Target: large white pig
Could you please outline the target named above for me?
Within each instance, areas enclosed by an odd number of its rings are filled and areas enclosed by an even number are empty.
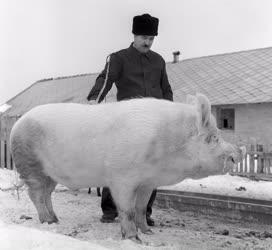
[[[174,184],[181,181],[186,177],[197,178],[222,173],[225,161],[229,160],[230,166],[242,159],[243,154],[241,149],[224,141],[221,137],[211,113],[211,107],[208,99],[204,95],[198,94],[195,99],[195,104],[185,104],[148,98],[137,99],[113,103],[94,105],[70,104],[49,104],[36,107],[20,118],[14,126],[11,133],[11,149],[16,169],[29,188],[29,195],[37,210],[41,222],[53,223],[58,221],[52,207],[51,194],[58,182],[70,188],[75,189],[93,186],[105,186],[109,187],[117,207],[121,222],[121,229],[122,237],[139,240],[137,233],[138,228],[144,233],[150,233],[145,217],[147,204],[152,191],[156,187]]]

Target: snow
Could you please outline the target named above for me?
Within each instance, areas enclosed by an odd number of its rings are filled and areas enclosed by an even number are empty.
[[[6,104],[2,104],[0,107],[0,113],[4,113],[5,112],[10,108],[11,108],[11,105],[9,105],[5,103]]]
[[[222,195],[234,196],[248,198],[266,200],[272,200],[272,182],[264,181],[257,181],[251,180],[247,178],[236,176],[232,176],[229,174],[224,174],[226,175],[211,176],[201,179],[195,180],[191,179],[187,179],[173,186],[161,187],[161,189],[177,190],[201,193],[217,194]]]
[[[28,198],[26,186],[16,189],[20,184],[16,172],[5,169],[0,169],[0,250],[7,250],[61,250],[98,249],[124,250],[137,249],[151,250],[200,249],[222,249],[272,249],[272,239],[258,239],[252,236],[251,230],[260,234],[270,230],[270,225],[247,224],[240,221],[228,222],[223,218],[208,218],[207,216],[195,215],[190,212],[179,212],[172,209],[164,210],[153,207],[153,215],[156,225],[152,229],[155,235],[146,235],[139,233],[139,237],[143,240],[143,244],[139,245],[129,240],[121,240],[120,226],[118,222],[109,224],[104,224],[99,221],[102,214],[100,206],[100,199],[93,191],[90,196],[85,189],[76,192],[59,185],[52,196],[55,211],[61,221],[57,224],[40,224],[35,208]],[[187,179],[177,185],[162,188],[187,191],[225,194],[263,199],[271,199],[270,191],[272,187],[270,182],[259,181],[258,182],[235,176],[224,175],[220,176],[214,176],[198,180]],[[230,232],[229,236],[224,236],[220,233],[226,229]],[[246,188],[242,191],[235,190],[241,186]]]
[[[18,173],[14,171],[9,170],[4,168],[0,168],[0,190],[7,189],[11,187],[13,187],[19,185],[20,179],[19,181]]]
[[[58,231],[58,227],[56,224],[52,225],[40,224],[37,217],[36,211],[27,196],[27,188],[15,189],[20,185],[20,181],[16,172],[9,170],[0,168],[0,250],[48,250],[86,250],[91,250],[118,249],[109,247],[115,244],[112,232],[108,232],[109,238],[103,241],[104,247],[98,243],[93,243],[73,238],[79,229],[74,229],[75,219],[82,224],[85,222],[80,219],[74,217],[72,221],[67,220],[67,224],[63,223],[61,230],[61,232]],[[79,196],[77,201],[72,201],[67,210],[67,204],[63,207],[61,212],[63,217],[70,217],[70,213],[69,207],[74,204],[76,208],[81,198],[75,190],[68,193],[73,196]],[[129,240],[123,240],[119,249],[139,249],[139,247],[133,242]],[[66,187],[58,184],[56,194],[63,194],[69,191]],[[25,217],[26,215],[30,216],[31,220],[27,220],[20,218],[21,216]],[[78,216],[84,219],[83,214],[87,214],[85,210]],[[18,209],[20,216],[16,216],[17,212]],[[97,214],[96,218],[101,218]],[[59,234],[63,233],[69,236]],[[24,224],[24,226],[18,225],[19,224]],[[33,222],[32,218],[36,218]],[[49,229],[51,232],[45,231]],[[67,231],[73,231],[70,233]]]
[[[8,225],[0,221],[0,234],[1,250],[21,250],[25,249],[30,250],[36,250],[40,249],[45,250],[58,250],[62,249],[69,250],[104,250],[108,249],[101,246],[84,241],[77,240],[67,236],[60,235],[55,233],[47,232],[43,232],[39,230],[30,228],[26,230],[26,228],[22,226],[14,225]]]

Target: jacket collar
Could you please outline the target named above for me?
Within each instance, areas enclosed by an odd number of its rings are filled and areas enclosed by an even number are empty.
[[[149,60],[151,55],[150,49],[147,53],[142,53],[137,50],[133,45],[133,42],[132,42],[128,49],[133,55],[138,56],[144,56],[148,58]]]

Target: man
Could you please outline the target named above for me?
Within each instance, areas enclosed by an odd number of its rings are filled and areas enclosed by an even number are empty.
[[[133,17],[133,23],[132,32],[134,35],[134,40],[130,47],[111,54],[110,59],[106,64],[105,68],[97,78],[94,86],[87,97],[88,100],[96,100],[100,96],[98,101],[99,103],[103,100],[110,89],[114,81],[117,88],[117,100],[120,101],[133,98],[142,97],[151,97],[170,100],[173,101],[173,94],[169,83],[166,71],[165,61],[160,55],[150,50],[154,40],[154,38],[158,33],[158,27],[159,19],[148,14],[143,14],[143,15]],[[113,222],[118,215],[117,210],[113,201],[109,188],[103,188],[102,195],[101,206],[103,213],[101,221],[106,223]],[[156,190],[154,190],[147,205],[146,217],[148,226],[154,226],[154,221],[151,217],[152,209],[152,205],[156,196]]]

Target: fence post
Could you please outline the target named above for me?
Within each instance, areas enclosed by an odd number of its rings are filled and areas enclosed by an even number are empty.
[[[5,163],[4,160],[4,154],[5,156],[4,151],[4,141],[2,140],[0,140],[1,148],[1,150],[0,154],[1,152],[0,158],[1,162],[0,163],[0,167],[2,167],[3,168]]]
[[[244,164],[243,160],[240,164],[239,173],[243,173],[243,169],[244,165],[243,162]],[[237,170],[237,172],[238,172],[238,171]]]
[[[250,172],[252,174],[254,174],[255,170],[254,165],[254,154],[250,154],[252,153],[248,154],[249,158]]]
[[[244,173],[248,173],[249,171],[248,172],[249,168],[249,167],[247,163],[247,157],[245,157],[244,161],[243,159],[244,165]]]
[[[271,168],[270,170],[271,163],[271,159],[269,158],[267,158],[266,168],[267,174],[269,174],[270,176],[271,172]]]
[[[264,165],[264,161],[263,156],[259,153],[257,153],[257,174],[265,172],[263,171]],[[256,160],[256,157],[255,158]]]
[[[7,138],[6,145],[6,153],[7,163],[7,167],[8,169],[12,169],[11,163],[10,158],[11,160],[10,151],[10,147],[9,138]]]
[[[4,168],[7,168],[7,144],[5,139],[4,144]]]
[[[270,160],[267,153],[264,153],[264,170],[265,174],[270,174]]]

